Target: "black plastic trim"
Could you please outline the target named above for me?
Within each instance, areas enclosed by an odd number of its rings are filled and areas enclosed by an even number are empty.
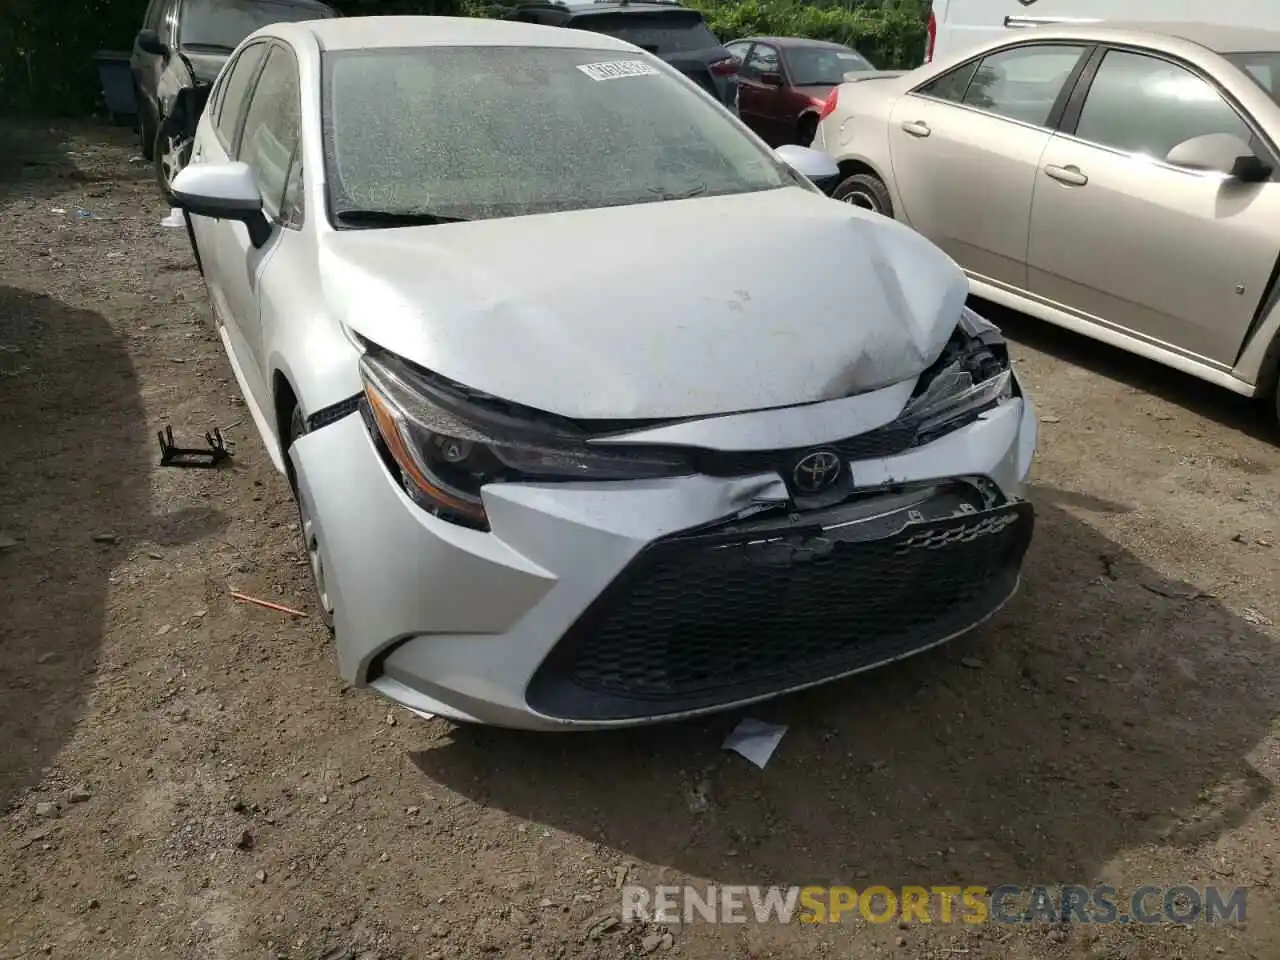
[[[569,629],[535,673],[526,692],[528,704],[539,713],[568,720],[618,721],[667,716],[709,709],[843,676],[921,651],[967,631],[997,610],[1014,591],[1034,526],[1034,509],[1020,499],[983,510],[953,485],[913,510],[904,524],[900,513],[847,525],[838,523],[839,509],[688,531],[655,541],[637,556]],[[679,574],[696,571],[680,591],[670,581],[673,568]],[[884,564],[896,567],[886,593],[871,592],[884,584]],[[734,607],[739,597],[750,597],[753,612]],[[938,611],[923,616],[912,598]],[[680,672],[683,664],[701,664],[692,675]],[[826,594],[834,575],[843,586]],[[889,630],[879,630],[886,618],[895,619]],[[765,655],[758,664],[748,647]],[[753,594],[758,587],[778,597]],[[962,498],[968,508],[952,512]]]
[[[1079,61],[1061,90],[1050,117],[1050,127],[1055,130],[1064,132],[1075,127],[1081,111],[1084,99],[1105,53],[1105,48],[1094,44],[1088,54]]]
[[[323,408],[311,414],[306,420],[307,432],[312,432],[321,428],[337,422],[358,411],[362,394],[358,394]]]

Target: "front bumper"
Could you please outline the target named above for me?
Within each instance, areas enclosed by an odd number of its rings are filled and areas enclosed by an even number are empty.
[[[623,483],[492,485],[483,494],[493,533],[464,529],[427,514],[410,500],[386,470],[361,419],[353,415],[300,438],[291,450],[299,485],[316,525],[328,591],[334,603],[339,665],[345,680],[371,686],[412,711],[501,726],[552,729],[616,726],[668,720],[736,706],[855,673],[943,642],[990,617],[1014,591],[1033,523],[1031,508],[1022,498],[1036,439],[1031,403],[1019,396],[952,434],[897,455],[853,460],[855,498],[815,514],[761,513],[750,520],[736,517],[787,496],[778,472]],[[818,406],[852,410],[875,408],[875,394]],[[744,418],[722,418],[741,456]],[[797,414],[810,424],[824,419],[811,408]],[[790,413],[762,420],[775,432]]]

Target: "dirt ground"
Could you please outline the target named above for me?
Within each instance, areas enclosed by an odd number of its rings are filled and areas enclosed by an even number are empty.
[[[0,957],[353,960],[482,957],[866,958],[1141,960],[1145,958],[1280,957],[1277,881],[1280,679],[1280,449],[1251,404],[1181,375],[1000,312],[1043,422],[1033,495],[1039,519],[1022,592],[992,623],[961,641],[891,668],[750,711],[789,730],[763,772],[720,746],[737,717],[611,735],[528,735],[421,721],[341,682],[322,624],[232,601],[229,588],[306,610],[314,608],[285,483],[270,469],[215,336],[184,232],[160,227],[165,208],[127,130],[5,123],[0,135],[0,532],[0,623]],[[867,884],[1212,884],[1247,887],[1246,923],[1103,927],[714,924],[614,926],[620,875],[630,883]],[[212,471],[160,469],[155,434],[166,424],[192,440],[217,425],[236,445],[233,465]]]

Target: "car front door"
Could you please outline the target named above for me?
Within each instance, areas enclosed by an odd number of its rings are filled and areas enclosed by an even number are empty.
[[[274,256],[286,232],[281,224],[289,219],[284,200],[292,163],[299,139],[301,97],[296,62],[289,48],[272,43],[248,99],[234,157],[251,168],[263,199],[263,211],[275,229],[262,247],[255,247],[243,222],[228,221],[218,235],[218,250],[225,308],[236,327],[234,346],[241,375],[261,411],[272,409],[271,387],[266,376],[260,315],[259,284],[262,272]]]
[[[191,216],[191,226],[217,322],[226,337],[233,361],[239,367],[247,362],[249,350],[244,331],[249,320],[241,314],[249,285],[244,262],[238,253],[244,226],[236,222]],[[254,88],[269,48],[267,41],[258,41],[243,48],[227,65],[220,77],[193,148],[192,163],[227,163],[237,158],[241,133]]]
[[[1060,133],[1052,138],[1041,159],[1032,211],[1029,253],[1029,289],[1033,294],[1151,343],[1226,368],[1233,366],[1280,253],[1280,182],[1244,183],[1220,172],[1187,169],[1165,161],[1173,147],[1200,135],[1229,133],[1275,164],[1276,160],[1239,110],[1223,98],[1214,84],[1187,65],[1139,50],[1107,49],[1089,86],[1074,97]]]
[[[744,60],[738,75],[740,116],[764,139],[773,146],[786,142],[777,119],[782,90],[778,83],[765,83],[764,79],[777,79],[782,75],[777,48],[757,41]]]
[[[958,66],[901,97],[891,111],[889,131],[893,176],[900,200],[902,218],[952,256],[965,270],[979,279],[1014,288],[1025,288],[1028,223],[1040,157],[1050,138],[1050,129],[1064,108],[1069,82],[1082,67],[1090,46],[1060,42],[1024,43],[1004,48]]]

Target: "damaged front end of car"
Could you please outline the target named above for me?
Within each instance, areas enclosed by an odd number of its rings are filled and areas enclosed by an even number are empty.
[[[415,710],[517,726],[604,726],[672,719],[758,700],[876,667],[945,642],[993,616],[1015,591],[1034,526],[1034,510],[1022,496],[1034,443],[1034,418],[997,329],[967,310],[939,356],[914,380],[859,396],[781,410],[653,423],[584,422],[547,414],[452,383],[364,341],[360,428],[419,521],[406,525],[389,511],[373,511],[341,534],[342,543],[372,536],[424,577],[412,608],[370,604],[371,593],[403,594],[414,577],[400,566],[378,579],[362,569],[360,597],[339,585],[339,644],[344,670]],[[505,669],[522,678],[500,705],[488,680],[439,681],[487,647],[502,651]],[[777,447],[765,438],[804,435],[822,410],[852,424],[879,417],[878,425],[829,440]],[[417,526],[462,548],[450,562],[413,559]],[[418,608],[431,610],[434,630],[415,626]]]

